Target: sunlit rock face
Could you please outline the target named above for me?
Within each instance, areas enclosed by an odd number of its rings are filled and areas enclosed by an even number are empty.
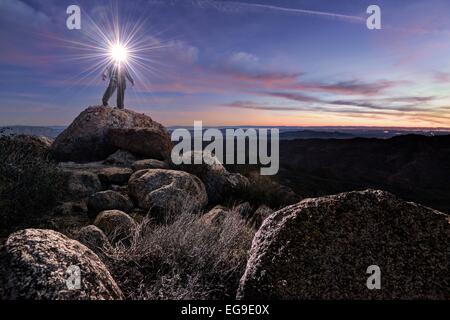
[[[120,110],[121,109],[99,106],[94,106],[86,109],[73,121],[71,125],[58,136],[52,146],[52,153],[56,160],[61,161],[70,161],[81,162],[105,160],[109,156],[120,149],[148,157],[158,159],[166,159],[170,154],[171,144],[170,137],[166,129],[160,124],[152,120],[149,116],[126,109]]]

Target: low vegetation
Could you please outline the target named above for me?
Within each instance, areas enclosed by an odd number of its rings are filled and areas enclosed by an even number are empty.
[[[41,150],[36,149],[32,144],[25,142],[23,137],[7,136],[0,136],[0,225],[3,232],[22,225],[25,222],[30,223],[38,219],[51,208],[54,206],[58,199],[63,183],[63,179],[55,164],[44,156]]]
[[[220,224],[210,224],[202,220],[202,216],[186,212],[161,224],[155,224],[146,218],[138,227],[129,246],[118,245],[107,253],[111,272],[128,299],[149,299],[153,300],[180,299],[234,299],[240,278],[244,272],[254,232],[247,227],[237,213],[228,214]]]

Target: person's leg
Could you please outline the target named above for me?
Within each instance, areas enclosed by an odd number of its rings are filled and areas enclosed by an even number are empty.
[[[117,82],[113,80],[111,80],[108,87],[105,92],[103,96],[102,103],[103,101],[103,106],[107,106],[109,100],[114,93],[116,89],[117,85]]]
[[[124,83],[120,83],[118,84],[117,99],[117,107],[120,109],[124,109],[124,102],[125,88],[126,88]]]

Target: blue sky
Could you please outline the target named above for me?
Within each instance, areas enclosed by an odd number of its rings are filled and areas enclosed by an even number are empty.
[[[165,125],[192,125],[194,120],[201,120],[207,125],[306,125],[450,127],[450,99],[447,94],[450,84],[450,2],[444,0],[414,1],[391,0],[387,1],[258,0],[250,1],[170,0],[129,1],[0,0],[0,125],[66,125],[87,106],[99,104],[107,83],[101,81],[101,71],[95,68],[102,59],[82,46],[88,41],[103,40],[95,35],[94,23],[108,34],[108,22],[117,18],[124,33],[136,24],[141,46],[151,45],[153,49],[140,52],[143,65],[133,65],[137,85],[127,89],[126,107],[148,114]],[[365,25],[366,9],[371,4],[380,5],[382,12],[382,30],[368,30]],[[66,8],[73,3],[82,8],[82,30],[66,29]]]

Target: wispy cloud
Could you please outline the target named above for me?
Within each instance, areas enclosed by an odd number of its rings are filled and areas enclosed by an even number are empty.
[[[157,4],[165,4],[172,5],[176,4],[191,5],[203,9],[207,8],[214,9],[221,12],[233,14],[231,13],[265,12],[269,12],[281,14],[298,15],[304,16],[306,15],[339,20],[356,23],[365,23],[365,18],[361,16],[343,14],[325,11],[311,10],[264,4],[235,1],[196,0],[153,0],[152,3]]]

